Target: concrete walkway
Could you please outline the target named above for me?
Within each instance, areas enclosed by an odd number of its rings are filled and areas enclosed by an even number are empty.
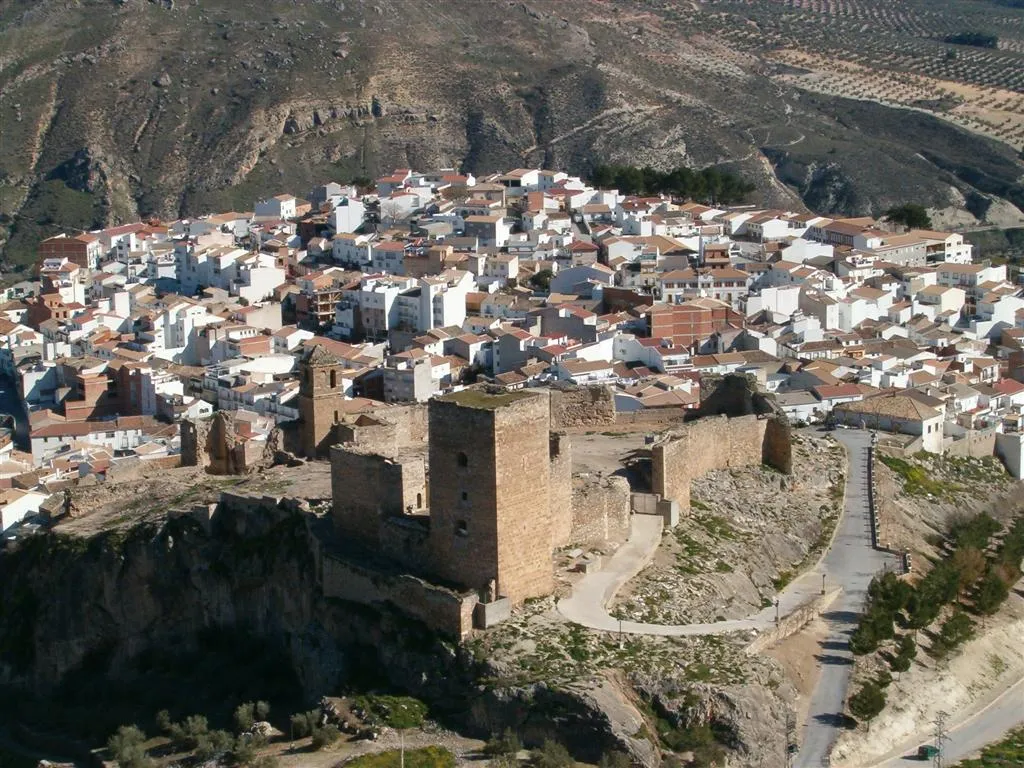
[[[576,585],[571,596],[558,602],[557,609],[569,621],[597,630],[635,634],[670,636],[724,634],[744,630],[764,631],[775,626],[777,616],[783,618],[821,594],[824,589],[842,588],[839,596],[823,616],[830,630],[818,658],[821,673],[810,701],[808,719],[803,730],[803,747],[794,764],[798,768],[821,765],[828,755],[843,723],[842,716],[852,663],[848,642],[861,610],[871,578],[885,567],[896,567],[896,559],[872,547],[868,497],[867,450],[870,444],[870,433],[857,430],[838,430],[834,435],[846,449],[848,462],[845,505],[833,540],[823,559],[811,570],[785,588],[778,598],[778,604],[742,619],[687,625],[664,625],[618,620],[610,616],[606,608],[620,588],[650,563],[662,538],[662,519],[653,516],[633,515],[630,539],[596,572],[587,575]]]

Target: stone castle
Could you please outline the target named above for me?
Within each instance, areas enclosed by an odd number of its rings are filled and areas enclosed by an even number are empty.
[[[554,551],[570,546],[608,551],[629,538],[631,514],[658,514],[670,525],[689,507],[689,481],[712,469],[767,463],[788,474],[791,470],[789,425],[770,401],[752,389],[744,376],[728,377],[713,388],[699,411],[665,431],[643,454],[640,476],[573,475],[570,438],[558,430],[600,427],[617,423],[611,390],[600,386],[509,391],[472,388],[432,399],[429,403],[381,408],[368,413],[349,413],[339,386],[341,362],[318,346],[305,354],[300,367],[300,424],[292,442],[308,458],[330,457],[334,540],[323,552],[322,577],[325,595],[362,603],[388,604],[442,632],[461,637],[472,629],[500,621],[525,600],[554,593]],[[211,447],[204,455],[209,472],[234,466],[232,447],[216,439],[224,424],[195,430]]]

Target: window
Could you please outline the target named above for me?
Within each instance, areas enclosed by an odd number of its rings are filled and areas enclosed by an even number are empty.
[[[333,369],[329,372],[330,388],[335,389],[337,386],[337,371]]]
[[[467,454],[463,452],[459,452],[457,456],[457,462],[459,467],[468,467],[468,458]]]
[[[458,536],[464,537],[468,536],[468,526],[467,521],[463,520],[458,520],[455,524],[455,534]]]
[[[468,501],[468,492],[464,491],[461,494],[461,499],[464,501]]]

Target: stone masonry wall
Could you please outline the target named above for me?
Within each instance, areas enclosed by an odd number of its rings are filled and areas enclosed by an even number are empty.
[[[664,498],[677,501],[681,507],[689,506],[691,480],[713,469],[755,465],[767,459],[781,471],[791,471],[787,425],[774,424],[769,434],[768,428],[773,419],[749,415],[730,419],[725,416],[710,416],[685,424],[671,432],[652,448],[652,490]],[[766,433],[771,435],[766,442]]]
[[[471,391],[430,401],[430,470],[434,481],[430,483],[431,541],[435,572],[444,578],[469,588],[485,590],[493,579],[499,593],[518,605],[530,597],[549,595],[553,589],[551,545],[553,539],[549,500],[550,460],[548,399],[541,393],[519,393],[494,396]]]
[[[372,547],[379,542],[381,517],[403,515],[410,506],[417,512],[425,503],[425,467],[421,458],[408,457],[401,461],[336,446],[331,449],[333,510],[335,524],[340,532]]]
[[[556,430],[571,427],[611,425],[616,423],[616,414],[613,391],[610,387],[603,385],[592,385],[588,386],[573,386],[552,388],[550,392],[551,416],[551,428]]]
[[[629,483],[625,478],[618,476],[606,477],[591,475],[575,477],[572,489],[572,526],[569,543],[585,547],[600,547],[608,542],[622,542],[628,538],[630,523],[631,499]]]
[[[563,435],[553,434],[550,438],[550,480],[548,502],[551,513],[552,547],[556,549],[568,545],[571,541],[573,526],[573,491],[572,468],[571,441]]]
[[[419,620],[432,629],[448,636],[460,639],[468,635],[472,628],[473,609],[478,601],[476,594],[461,594],[407,574],[390,574],[324,555],[322,562],[322,583],[325,597],[335,598],[366,605],[390,604],[402,612]]]

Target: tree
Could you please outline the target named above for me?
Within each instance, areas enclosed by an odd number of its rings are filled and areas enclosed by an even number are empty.
[[[576,764],[565,746],[555,741],[546,738],[541,747],[531,751],[531,764],[536,768],[571,768]]]
[[[484,749],[484,754],[489,756],[516,755],[522,748],[519,738],[511,728],[506,728],[500,736],[496,735],[486,742]]]
[[[902,224],[913,229],[930,229],[932,225],[930,218],[925,208],[919,204],[911,203],[907,203],[900,206],[890,208],[884,215],[885,220],[892,223]]]
[[[912,661],[916,656],[917,648],[914,638],[909,634],[904,634],[899,639],[897,646],[897,652],[899,656],[907,658]]]
[[[270,704],[265,701],[257,701],[254,709],[255,719],[258,721],[267,721],[271,710]]]
[[[598,768],[632,768],[632,761],[628,755],[620,751],[614,751],[602,754],[598,764]]]
[[[147,768],[153,763],[146,754],[144,746],[146,739],[145,733],[135,725],[122,726],[108,739],[107,748],[110,754],[121,768]]]
[[[321,718],[321,712],[318,708],[305,712],[293,714],[290,719],[290,723],[293,740],[303,738],[309,735],[319,726]]]
[[[933,654],[941,658],[943,657],[973,636],[974,623],[964,611],[958,609],[943,623],[933,645]]]
[[[909,670],[912,662],[909,657],[901,655],[897,655],[891,658],[890,665],[891,669],[899,674],[901,674]]]
[[[984,574],[987,562],[981,550],[971,545],[957,548],[953,556],[953,566],[957,573],[957,580],[958,594],[961,594],[978,580]]]
[[[201,761],[208,761],[221,757],[233,749],[235,745],[235,740],[229,732],[222,730],[213,730],[205,733],[198,737],[195,752],[196,757]]]
[[[867,681],[861,687],[849,700],[849,708],[851,713],[857,720],[869,723],[884,709],[886,701],[884,692],[873,681]]]
[[[235,741],[231,753],[233,761],[238,765],[252,765],[256,762],[258,749],[266,744],[266,739],[261,736],[252,734],[242,734]]]
[[[254,716],[255,705],[253,701],[241,703],[235,710],[233,717],[236,730],[238,733],[245,732],[251,729],[255,721],[255,714]]]
[[[329,724],[322,727],[318,727],[313,730],[312,737],[312,745],[315,750],[320,750],[335,743],[341,737],[341,733],[337,726]]]
[[[553,276],[553,270],[547,269],[540,270],[529,278],[529,282],[531,286],[538,290],[545,291],[549,290],[550,283]]]
[[[875,681],[879,688],[886,688],[892,683],[892,677],[888,670],[883,667],[876,675]]]
[[[154,719],[157,727],[160,732],[166,734],[170,732],[173,722],[167,709],[164,709],[157,712]]]
[[[1000,606],[1009,597],[1009,587],[994,567],[989,569],[978,585],[974,601],[976,609],[984,615],[991,615],[997,612]]]

